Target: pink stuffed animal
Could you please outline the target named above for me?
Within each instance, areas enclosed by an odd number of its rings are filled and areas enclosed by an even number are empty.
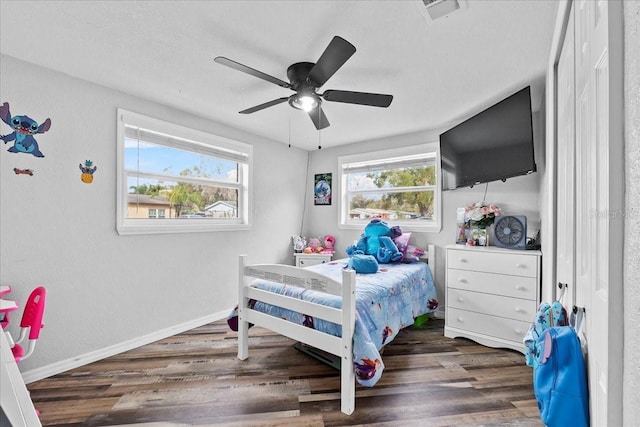
[[[313,237],[314,238],[310,238],[308,243],[308,247],[311,251],[311,253],[318,253],[322,251],[323,249],[322,244],[319,238]]]
[[[335,239],[336,238],[332,235],[325,235],[323,238],[323,244],[324,248],[323,253],[334,253]]]

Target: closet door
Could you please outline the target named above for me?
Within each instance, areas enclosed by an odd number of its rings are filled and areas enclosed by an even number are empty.
[[[622,425],[622,279],[624,196],[623,184],[624,174],[622,107],[622,21],[621,2],[580,0],[575,2],[576,114],[576,238],[575,257],[576,303],[586,308],[591,422],[593,426]]]

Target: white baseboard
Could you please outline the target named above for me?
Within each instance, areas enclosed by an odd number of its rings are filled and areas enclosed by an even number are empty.
[[[26,384],[46,378],[90,363],[163,339],[219,320],[225,319],[228,315],[228,310],[224,312],[219,312],[160,330],[120,343],[55,363],[38,368],[22,372],[23,379]]]
[[[439,319],[445,319],[445,312],[444,307],[440,307],[440,305],[437,310],[433,313],[434,318]]]

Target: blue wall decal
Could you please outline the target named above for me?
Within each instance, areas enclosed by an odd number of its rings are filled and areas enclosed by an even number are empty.
[[[0,118],[13,129],[13,132],[5,136],[0,135],[0,138],[5,144],[10,141],[14,141],[14,145],[8,149],[9,152],[16,153],[22,153],[31,154],[37,157],[44,157],[44,155],[39,149],[38,144],[33,135],[43,133],[49,130],[52,121],[48,118],[40,125],[34,120],[27,116],[11,116],[9,108],[9,103],[5,102],[0,107]]]

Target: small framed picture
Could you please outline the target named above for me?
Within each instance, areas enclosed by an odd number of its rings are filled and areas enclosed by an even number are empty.
[[[467,242],[467,245],[476,246],[488,246],[489,242],[488,236],[487,229],[481,228],[475,228],[470,230],[470,236]]]
[[[332,173],[324,173],[322,174],[315,174],[314,179],[314,205],[331,205],[332,193]]]

